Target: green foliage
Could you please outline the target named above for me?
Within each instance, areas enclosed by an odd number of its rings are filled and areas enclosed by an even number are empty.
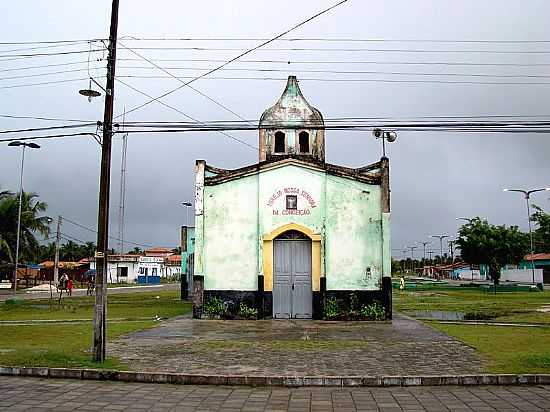
[[[87,242],[83,244],[79,244],[70,240],[60,246],[59,255],[60,261],[69,261],[73,262],[78,261],[84,258],[89,258],[93,256],[96,248],[95,242]],[[40,246],[39,253],[39,261],[54,260],[55,252],[55,242],[51,242]]]
[[[533,231],[534,243],[534,248],[536,252],[550,252],[550,214],[545,212],[543,209],[538,206],[533,204],[532,207],[534,208],[535,212],[531,215],[530,220],[535,223],[538,227]]]
[[[21,206],[20,259],[21,262],[35,261],[38,255],[39,245],[36,235],[41,235],[48,238],[50,231],[48,217],[40,214],[47,210],[47,204],[38,200],[38,194],[23,192]],[[19,202],[19,194],[4,191],[0,193],[0,261],[9,262],[13,263],[15,256]]]
[[[222,299],[216,297],[212,297],[204,303],[203,308],[203,312],[207,315],[211,317],[217,317],[215,316],[223,317],[227,315],[227,308]]]
[[[258,315],[258,313],[257,309],[249,307],[245,302],[240,302],[238,314],[239,317],[247,319],[256,319]]]
[[[325,316],[327,320],[333,320],[337,319],[340,315],[340,309],[337,301],[335,297],[331,297],[326,300],[325,309]]]
[[[505,225],[499,226],[490,224],[485,220],[475,217],[461,227],[459,231],[459,237],[457,244],[461,251],[461,255],[465,262],[472,264],[487,264],[489,267],[489,275],[496,285],[500,277],[500,269],[505,265],[509,263],[518,263],[523,259],[529,248],[529,240],[528,235],[520,231],[517,226],[506,227]]]
[[[385,309],[380,303],[375,301],[371,304],[362,306],[359,312],[362,318],[366,320],[380,321],[385,319]]]

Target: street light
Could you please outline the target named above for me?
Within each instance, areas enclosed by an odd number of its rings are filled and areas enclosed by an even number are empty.
[[[17,272],[19,256],[20,236],[21,217],[22,205],[23,183],[24,160],[25,156],[25,151],[26,147],[35,149],[39,149],[41,147],[37,144],[32,142],[28,143],[19,141],[15,141],[8,143],[8,146],[15,147],[23,146],[22,155],[20,177],[20,190],[19,195],[18,216],[17,226],[16,243],[16,248],[15,265],[13,277],[14,284],[13,285],[14,293],[16,292],[17,286]]]
[[[426,245],[429,245],[433,242],[427,241],[425,242],[416,242],[423,245],[423,256],[424,262],[426,259]]]
[[[529,231],[530,241],[530,255],[532,274],[532,283],[535,284],[535,279],[534,256],[534,248],[532,231],[530,215],[530,208],[529,201],[531,194],[538,192],[545,191],[550,191],[550,188],[542,188],[529,190],[517,189],[503,189],[503,191],[508,192],[515,192],[522,193],[526,201],[527,213]]]
[[[193,207],[192,206],[192,203],[188,202],[181,202],[181,205],[185,207],[186,209],[186,225],[189,226],[189,221],[188,216],[189,208]]]
[[[440,257],[442,263],[443,255],[443,249],[442,245],[443,239],[451,237],[450,235],[432,235],[429,237],[438,238],[440,241]]]

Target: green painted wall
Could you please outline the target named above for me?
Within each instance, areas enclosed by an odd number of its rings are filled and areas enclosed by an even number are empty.
[[[376,290],[380,288],[382,275],[390,276],[390,252],[389,213],[383,214],[381,210],[381,190],[379,185],[370,185],[331,175],[299,165],[289,164],[268,169],[252,175],[213,186],[204,186],[202,216],[199,207],[196,219],[197,232],[195,274],[204,274],[206,290],[257,290],[257,275],[262,273],[262,236],[288,223],[296,223],[322,235],[321,252],[321,276],[326,276],[328,290]],[[286,214],[286,194],[297,195],[297,214]],[[200,181],[197,186],[199,193],[201,189]]]

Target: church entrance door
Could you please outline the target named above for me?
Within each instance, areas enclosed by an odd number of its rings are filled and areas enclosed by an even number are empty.
[[[274,250],[273,310],[274,318],[286,319],[290,318],[303,319],[311,319],[312,313],[311,249],[311,240],[301,233],[296,231],[290,231],[284,233],[274,240],[273,246]]]

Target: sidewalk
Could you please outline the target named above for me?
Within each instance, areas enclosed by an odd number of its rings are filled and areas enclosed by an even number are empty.
[[[550,411],[550,386],[432,387],[351,388],[260,388],[217,386],[181,386],[162,384],[157,385],[132,383],[62,380],[30,378],[0,377],[1,390],[0,409],[14,411],[26,410],[59,411],[85,410],[89,411],[108,410],[203,411],[270,411],[290,412],[313,411],[319,412],[334,411],[484,411]]]

